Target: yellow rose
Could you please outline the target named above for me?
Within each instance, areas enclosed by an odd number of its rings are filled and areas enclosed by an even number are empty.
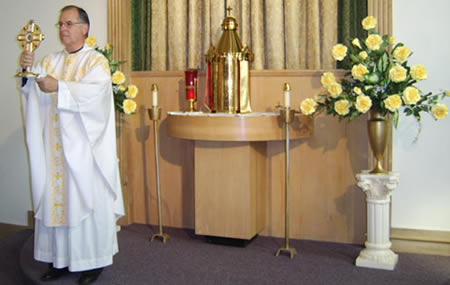
[[[362,90],[358,87],[354,87],[353,90],[354,93],[358,95],[361,95],[362,94]]]
[[[361,49],[361,46],[358,38],[354,38],[356,39],[353,39],[352,44],[357,47]]]
[[[104,48],[106,49],[104,50],[110,50],[111,49],[111,45],[108,43],[107,43]]]
[[[119,85],[118,89],[123,92],[127,89],[122,85]]]
[[[359,58],[360,56],[363,60],[367,58],[368,56],[367,52],[366,51],[362,51],[358,54],[359,56]]]
[[[388,42],[390,45],[394,45],[395,43],[395,37],[391,36],[390,36],[388,40]]]
[[[331,97],[336,98],[342,93],[342,88],[341,84],[337,83],[338,82],[333,82],[328,86],[327,90]]]
[[[120,71],[116,71],[112,76],[112,82],[113,84],[117,84],[119,85],[124,83],[126,79],[124,74]]]
[[[387,109],[391,111],[391,112],[395,112],[397,109],[401,107],[402,103],[400,96],[396,95],[391,95],[383,101]]]
[[[125,99],[123,102],[123,109],[126,114],[131,114],[135,112],[136,110],[136,106],[137,106],[136,102],[130,99]]]
[[[419,64],[420,65],[416,65],[412,66],[410,73],[411,71],[411,74],[412,78],[416,80],[423,80],[427,78],[427,72],[424,66]]]
[[[367,46],[370,50],[376,50],[380,49],[380,45],[381,45],[383,41],[381,36],[377,34],[372,34],[370,35],[369,35],[365,41],[365,42]]]
[[[356,108],[359,112],[364,113],[366,113],[371,108],[372,104],[372,102],[369,96],[363,95],[361,95],[357,97],[356,102]]]
[[[334,59],[338,61],[342,61],[345,57],[347,54],[347,48],[346,46],[341,44],[336,44],[332,49],[332,55]]]
[[[344,100],[340,100],[334,103],[334,109],[338,114],[343,116],[349,113],[350,104],[348,100],[342,99]]]
[[[305,99],[301,102],[300,107],[301,112],[306,115],[310,115],[314,113],[316,110],[317,105],[316,101],[310,98],[306,98],[308,99]]]
[[[420,98],[420,94],[418,89],[410,86],[411,87],[407,87],[403,92],[403,100],[405,104],[412,105],[416,104],[417,102]]]
[[[128,85],[128,89],[126,93],[125,94],[127,98],[134,98],[136,97],[138,93],[138,89],[136,85]]]
[[[446,96],[450,96],[450,90],[446,90],[445,92],[444,90],[444,93]]]
[[[432,112],[433,117],[437,120],[439,120],[445,118],[448,114],[448,108],[445,104],[437,103],[437,104],[433,106],[431,110]]]
[[[321,83],[324,88],[328,88],[328,86],[336,81],[334,74],[330,72],[325,72],[321,77]]]
[[[393,53],[394,58],[401,62],[403,62],[408,59],[408,58],[411,54],[411,50],[407,47],[406,46],[403,46],[396,48]]]
[[[94,36],[88,36],[90,37],[86,38],[86,42],[88,46],[93,48],[94,47],[96,46],[96,37]]]
[[[389,78],[394,82],[401,82],[405,80],[407,76],[407,72],[405,68],[403,66],[399,65],[396,65],[390,69],[389,74]]]
[[[353,78],[354,78],[360,81],[364,81],[364,79],[363,75],[369,72],[365,65],[361,64],[358,64],[353,66],[351,71]]]
[[[367,30],[374,29],[376,27],[377,23],[377,21],[375,17],[371,16],[368,16],[362,20],[362,23],[363,29]]]

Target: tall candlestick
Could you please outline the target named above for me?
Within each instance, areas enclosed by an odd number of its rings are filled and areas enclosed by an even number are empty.
[[[285,83],[284,86],[284,107],[289,108],[290,106],[290,89],[291,91],[289,83]]]
[[[157,84],[152,84],[152,106],[158,106],[158,89]]]

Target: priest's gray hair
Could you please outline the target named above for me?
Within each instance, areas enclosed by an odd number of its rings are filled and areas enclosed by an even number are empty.
[[[88,31],[86,35],[84,36],[87,38],[89,34],[90,22],[89,17],[86,11],[80,7],[79,7],[75,5],[67,5],[60,10],[60,14],[61,13],[67,10],[74,9],[78,11],[80,23],[84,23],[88,24]]]

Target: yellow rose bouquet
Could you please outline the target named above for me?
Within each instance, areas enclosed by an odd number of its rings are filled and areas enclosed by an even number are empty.
[[[126,87],[125,88],[126,76],[117,68],[122,64],[126,61],[117,61],[113,59],[112,60],[113,46],[109,44],[106,44],[103,49],[99,48],[96,43],[96,39],[94,36],[90,36],[86,39],[86,43],[105,56],[108,61],[111,73],[111,78],[113,91],[115,110],[127,114],[135,114],[137,105],[133,99],[138,95],[138,88],[134,85],[131,84]]]
[[[448,115],[448,106],[437,102],[450,94],[450,90],[435,95],[431,93],[423,94],[414,84],[427,78],[427,72],[423,65],[408,66],[408,59],[413,52],[402,43],[395,43],[395,39],[387,35],[381,36],[374,31],[376,24],[376,18],[369,16],[362,20],[363,29],[368,30],[368,36],[364,39],[354,38],[348,46],[339,43],[333,47],[331,53],[334,59],[338,61],[348,60],[347,73],[339,83],[332,72],[325,72],[321,78],[321,85],[327,90],[326,94],[317,95],[314,99],[308,98],[300,102],[300,111],[307,116],[326,110],[327,114],[337,115],[340,119],[348,118],[351,120],[371,110],[378,112],[383,116],[392,115],[393,124],[397,127],[400,107],[406,115],[412,115],[420,122],[422,112],[431,113],[436,120],[442,119]]]

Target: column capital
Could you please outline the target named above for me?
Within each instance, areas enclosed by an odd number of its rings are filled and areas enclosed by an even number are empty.
[[[390,172],[385,174],[371,174],[365,171],[364,171],[356,175],[358,181],[357,185],[359,186],[369,199],[382,200],[388,199],[392,191],[398,186],[399,180],[399,174],[394,172]]]

